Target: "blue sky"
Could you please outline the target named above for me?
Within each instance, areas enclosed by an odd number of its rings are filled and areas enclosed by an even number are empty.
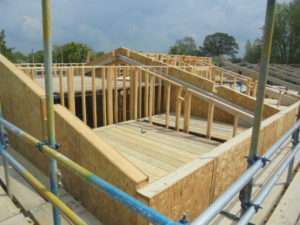
[[[261,28],[264,22],[266,0],[153,0],[149,1],[137,0],[112,0],[108,1],[98,0],[52,0],[53,44],[63,44],[67,42],[74,41],[86,43],[97,51],[102,50],[106,52],[121,46],[139,51],[161,53],[166,53],[171,45],[178,39],[188,36],[194,37],[198,45],[202,45],[205,36],[217,32],[226,32],[235,37],[240,47],[240,56],[244,51],[244,47],[247,40],[252,40],[262,35]],[[42,49],[41,0],[0,0],[0,29],[5,29],[8,44],[25,53]],[[279,0],[283,2],[287,0]]]

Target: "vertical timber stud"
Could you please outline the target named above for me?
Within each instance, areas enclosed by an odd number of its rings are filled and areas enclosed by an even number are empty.
[[[267,6],[265,22],[264,31],[263,43],[260,62],[260,67],[258,88],[257,93],[256,104],[256,108],[254,120],[254,125],[253,125],[251,142],[248,160],[248,169],[251,165],[251,162],[255,159],[258,151],[259,139],[261,123],[262,118],[263,114],[263,110],[265,91],[266,81],[267,83],[268,68],[270,57],[271,48],[273,32],[274,18],[275,6],[276,0],[267,0]],[[251,196],[252,192],[253,180],[250,180],[248,184],[241,190],[239,198],[241,202],[242,212],[243,214],[251,204]]]
[[[51,13],[51,0],[42,0],[42,6],[43,28],[43,32],[44,54],[45,70],[46,74],[45,79],[46,97],[47,107],[47,111],[48,121],[47,119],[48,142],[50,146],[55,148],[56,144],[55,130],[54,111],[53,107],[54,103],[53,96],[53,87],[52,64],[52,36]],[[57,161],[53,159],[50,159],[50,184],[51,192],[59,198],[59,191],[57,179],[58,172],[57,165]],[[53,219],[55,225],[60,225],[61,223],[60,213],[57,208],[53,207]]]

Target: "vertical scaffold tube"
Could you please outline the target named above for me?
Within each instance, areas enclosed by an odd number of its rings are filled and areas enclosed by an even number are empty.
[[[267,8],[266,13],[264,30],[263,43],[261,54],[260,65],[259,79],[258,88],[256,99],[256,108],[254,121],[250,148],[248,160],[248,169],[252,165],[258,152],[259,136],[260,135],[261,121],[263,117],[263,109],[265,92],[265,88],[267,81],[268,71],[268,67],[270,59],[272,40],[273,33],[275,8],[276,0],[267,0]],[[242,209],[242,213],[248,208],[251,201],[252,188],[253,184],[252,178],[249,183],[244,187],[240,193],[240,197]]]
[[[5,176],[6,186],[6,190],[9,197],[12,198],[11,183],[11,178],[9,164],[7,160],[3,157],[3,163]],[[3,124],[0,124],[0,149],[2,149],[5,151],[6,151],[7,145],[6,140],[7,142],[7,137],[6,137]],[[0,118],[4,117],[3,116],[3,113],[1,103],[0,101]]]
[[[54,112],[53,107],[54,103],[53,98],[53,87],[52,64],[52,35],[51,12],[51,0],[42,0],[42,7],[43,29],[44,56],[45,72],[45,86],[46,92],[47,114],[47,124],[48,138],[48,142],[50,146],[55,147],[56,144],[55,129]],[[56,160],[50,158],[50,182],[51,192],[59,198],[59,190],[57,182],[57,172],[58,174],[57,164]],[[54,207],[53,208],[54,225],[61,225],[60,213],[58,209]]]

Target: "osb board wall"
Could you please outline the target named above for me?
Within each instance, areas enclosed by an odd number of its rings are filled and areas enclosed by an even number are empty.
[[[64,143],[60,151],[65,155],[110,183],[111,183],[134,197],[136,193],[136,187],[143,184],[148,179],[145,175],[116,151],[103,141],[89,128],[80,120],[68,111],[67,109],[60,105],[55,105],[56,124],[57,138],[59,143]],[[83,201],[83,204],[105,224],[136,224],[137,216],[129,210],[112,200],[97,189],[82,181],[79,177],[63,168],[63,176],[66,189],[70,191],[74,196]],[[114,216],[117,212],[118,216]]]
[[[44,91],[38,86],[22,72],[18,70],[15,66],[0,54],[0,100],[2,103],[4,118],[10,122],[16,125],[30,134],[42,140],[43,138],[43,127],[41,105],[41,100],[44,95]],[[24,141],[18,137],[10,133],[9,137],[10,145],[21,152],[27,159],[31,158],[35,163],[35,165],[44,171],[47,171],[48,167],[47,159],[33,146]]]
[[[248,154],[250,147],[251,136],[252,128],[247,130],[234,138],[219,146],[214,150],[216,160],[216,164],[214,176],[214,189],[212,199],[212,201],[221,195],[237,178],[241,176],[246,169],[247,165],[245,158]],[[291,106],[269,118],[263,121],[261,125],[261,131],[259,141],[259,149],[260,155],[264,153],[285,133],[292,127],[296,120],[296,115],[298,111],[299,103],[296,103]]]
[[[182,167],[181,169],[174,172],[138,191],[138,198],[150,206],[167,216],[175,220],[178,220],[182,217],[183,213],[187,213],[190,219],[195,219],[200,211],[201,212],[210,205],[210,193],[212,181],[213,167],[213,162],[211,159],[202,157],[193,162]],[[148,224],[145,220],[140,219],[138,224]]]
[[[191,106],[191,115],[193,116],[197,116],[205,118],[207,118],[208,112],[208,103],[205,101],[197,97],[193,96],[192,95]],[[217,107],[215,107],[214,112],[214,121],[218,121],[230,123],[234,124],[233,123],[233,119],[234,119],[232,115],[222,110]],[[171,99],[171,103],[175,104],[171,104],[170,108],[171,112],[175,111],[176,90],[173,89],[175,88],[171,88],[171,93],[170,97]],[[184,114],[184,103],[182,103],[182,117]],[[183,89],[181,96],[183,97],[185,96],[185,92]]]
[[[217,88],[217,95],[226,99],[241,106],[246,109],[247,109],[253,112],[255,111],[256,100],[252,97],[246,95],[242,93],[240,93],[236,91],[224,86],[221,86]],[[264,104],[264,115],[262,115],[266,118],[271,116],[275,114],[281,110],[267,104]]]
[[[245,158],[248,154],[250,146],[251,136],[252,129],[249,129],[215,148],[210,152],[193,162],[184,166],[173,173],[165,177],[154,183],[147,185],[139,190],[139,198],[147,202],[156,209],[170,217],[177,220],[182,212],[188,212],[192,221],[198,215],[231,186],[245,171],[247,167],[247,163]],[[299,103],[296,103],[291,106],[269,118],[262,122],[259,148],[261,152],[265,152],[269,148],[290,128],[296,119],[295,115],[297,114]],[[190,209],[188,204],[199,204]],[[205,176],[201,177],[198,172],[202,170]],[[198,176],[202,178],[199,181],[192,178]],[[200,205],[203,208],[195,208]],[[198,202],[200,198],[202,202]]]
[[[103,178],[132,195],[136,195],[136,186],[143,185],[148,178],[117,152],[105,143],[85,125],[64,107],[55,105],[56,129],[58,142],[63,146],[59,151]],[[2,103],[4,116],[6,119],[43,142],[45,136],[42,118],[41,100],[44,95],[44,91],[29,78],[5,58],[0,55],[0,99]],[[98,190],[85,183],[74,174],[63,168],[63,174],[64,184],[67,189],[77,197],[82,200],[85,206],[94,213],[105,224],[136,224],[137,216],[106,197]],[[39,168],[47,174],[49,170],[49,159],[39,152],[37,148],[28,144],[19,137],[9,134],[10,145],[18,151]]]

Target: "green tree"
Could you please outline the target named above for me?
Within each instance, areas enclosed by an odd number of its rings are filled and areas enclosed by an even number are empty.
[[[169,54],[182,55],[199,55],[199,50],[197,50],[197,46],[195,40],[191,37],[185,37],[185,38],[178,40],[175,43],[175,45],[171,46],[169,50]]]
[[[271,60],[276,63],[300,63],[300,0],[295,0],[290,3],[286,3],[282,4],[278,3],[276,6],[273,38],[272,51],[272,56]]]
[[[86,62],[89,50],[90,51],[92,51],[92,49],[88,46],[86,44],[75,42],[70,42],[65,44],[59,48],[58,49],[59,53],[61,51],[63,52],[60,54],[58,54],[57,59],[59,62],[70,63],[81,63]]]
[[[260,59],[261,52],[262,42],[260,39],[256,39],[256,40],[252,42],[248,40],[245,47],[245,54],[244,59],[246,62],[253,63],[259,63]]]
[[[14,63],[26,63],[28,59],[26,55],[19,51],[13,53],[13,57],[14,59],[13,58]]]
[[[9,48],[6,44],[6,39],[5,41],[6,37],[5,32],[6,31],[2,30],[0,32],[0,53],[10,60],[14,60],[14,56],[13,51],[14,48]]]
[[[205,56],[208,56],[213,57],[227,55],[233,57],[238,51],[239,47],[237,43],[236,42],[234,37],[224,33],[223,33],[218,32],[213,34],[206,36],[203,43],[203,47],[200,47],[200,48]]]
[[[91,61],[105,54],[105,52],[104,51],[100,51],[96,52],[92,51],[94,52],[91,52],[89,61],[90,60]]]
[[[43,50],[39,50],[33,53],[29,53],[27,56],[27,61],[31,63],[44,63],[44,52]]]

